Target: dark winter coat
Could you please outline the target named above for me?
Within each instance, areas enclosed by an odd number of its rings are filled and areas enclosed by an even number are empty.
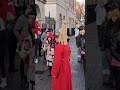
[[[114,58],[120,62],[120,20],[117,20],[112,29],[111,30],[110,42],[110,46],[111,54]]]
[[[115,59],[120,62],[120,31],[119,31],[119,33],[114,34],[114,36],[112,37],[112,39],[111,39],[111,47],[110,48],[111,49],[111,55],[112,55],[112,57],[114,57]],[[119,29],[120,30],[120,29]]]
[[[113,39],[114,33],[115,33],[119,31],[120,23],[119,24],[120,20],[118,19],[117,21],[113,23],[112,20],[110,20],[105,24],[104,29],[104,34],[103,32],[101,37],[102,37],[101,41],[102,39],[102,43],[104,47],[104,50],[106,48],[110,48],[111,42],[112,37]]]

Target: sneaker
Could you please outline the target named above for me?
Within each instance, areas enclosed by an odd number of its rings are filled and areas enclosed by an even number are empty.
[[[38,63],[38,59],[35,59],[35,63],[37,64]]]

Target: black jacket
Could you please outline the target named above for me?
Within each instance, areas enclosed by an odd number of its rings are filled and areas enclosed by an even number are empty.
[[[112,57],[113,57],[118,61],[120,62],[120,32],[115,34],[114,34],[113,38],[111,40],[111,44],[110,48]]]
[[[120,28],[120,20],[118,19],[117,21],[113,23],[110,19],[104,26],[103,29],[104,29],[101,37],[103,38],[101,40],[103,41],[101,41],[104,48],[105,49],[106,48],[110,48],[111,42],[112,37],[113,39],[114,34],[118,32]]]

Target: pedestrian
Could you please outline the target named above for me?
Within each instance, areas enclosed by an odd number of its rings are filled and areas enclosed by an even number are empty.
[[[41,40],[43,48],[43,52],[44,60],[46,60],[45,53],[46,53],[44,49],[46,49],[44,47],[45,41],[46,43],[48,29],[44,29],[46,30],[42,33],[41,38]]]
[[[39,56],[41,56],[41,51],[42,45],[41,38],[42,32],[41,27],[38,22],[38,21],[37,19],[38,31],[38,41],[39,45],[38,43],[39,49]]]
[[[77,45],[77,38],[79,34],[79,28],[78,30],[77,25],[75,29],[74,28],[75,33],[76,43],[76,47]]]
[[[101,35],[102,33],[101,37],[100,41],[101,39],[101,45],[100,49],[101,53],[102,67],[103,82],[103,85],[108,85],[109,83],[110,69],[110,63],[111,59],[110,56],[111,58],[110,52],[110,48],[109,47],[110,43],[108,39],[108,35],[107,37],[109,30],[107,30],[108,23],[111,18],[111,10],[109,10],[108,9],[106,18],[101,27]]]
[[[105,20],[106,14],[106,10],[104,6],[104,1],[100,0],[99,0],[98,4],[95,9],[96,17],[96,23],[98,31],[98,43],[100,47],[101,45],[100,39],[101,35],[101,31],[100,28],[102,24]]]
[[[49,34],[46,41],[47,45],[46,43],[46,57],[47,65],[49,69],[50,73],[51,74],[47,76],[51,76],[52,65],[53,63],[53,59],[54,55],[53,57],[54,53],[54,49],[53,36],[52,34]]]
[[[80,53],[81,50],[81,46],[80,48],[81,42],[80,43],[81,35],[80,30],[84,30],[84,26],[80,26],[79,29],[79,35],[77,37],[77,45],[78,51],[77,49],[78,57],[78,62],[81,62],[81,51]]]
[[[23,46],[25,42],[26,38],[28,40],[28,38],[30,38],[32,37],[33,39],[34,38],[34,41],[32,38],[32,40],[29,39],[29,42],[30,41],[35,42],[35,36],[34,34],[34,37],[33,36],[33,34],[32,36],[30,31],[33,30],[31,29],[35,30],[34,25],[35,19],[36,15],[35,17],[35,12],[32,12],[28,14],[28,19],[29,23],[24,29],[23,31],[22,29],[21,35],[20,42],[21,40],[20,44],[21,42],[21,46]],[[29,62],[30,57],[29,59],[28,57],[30,53],[30,50],[28,50],[28,54],[26,53],[22,53],[21,60],[20,68],[21,80],[21,85],[23,81],[24,82],[25,80],[26,84],[27,85],[28,85],[27,78],[28,65],[30,64],[28,64]],[[20,51],[21,52],[26,52],[26,49],[25,51],[22,47]],[[25,55],[27,54],[27,57],[25,58],[22,57]],[[29,47],[28,43],[27,46],[28,47]]]
[[[81,50],[80,48],[81,58],[81,62],[84,62],[82,63],[86,62],[85,59],[85,30],[83,29],[81,30],[80,31],[80,46]]]
[[[110,41],[110,48],[112,57],[111,66],[111,70],[113,75],[114,80],[115,78],[116,90],[120,90],[120,76],[119,78],[120,74],[120,43],[119,45],[120,41],[120,13],[119,9],[115,9],[113,10],[112,10],[111,25],[112,25],[111,29],[111,33],[110,36],[111,34],[110,38],[111,36]]]
[[[6,39],[6,31],[5,24],[2,18],[0,16],[0,66],[1,76],[0,80],[1,78],[0,88],[3,88],[7,86],[6,78],[6,74],[5,61],[6,49],[7,45],[6,42],[7,44]]]
[[[70,61],[69,63],[70,57],[70,50],[69,46],[67,42],[67,26],[65,22],[63,22],[62,25],[62,27],[61,27],[58,40],[59,44],[56,45],[54,55],[54,60],[51,73],[52,77],[52,90],[72,90],[72,81],[71,77],[72,78],[71,74]]]
[[[15,17],[11,14],[13,13],[8,13],[7,21],[6,25],[7,33],[8,33],[7,38],[8,45],[9,59],[9,70],[7,71],[12,72],[16,71],[15,68],[15,64],[14,64],[16,52],[17,45],[17,41],[16,37],[14,33],[15,19]]]
[[[38,18],[37,18],[34,24],[35,34],[35,48],[36,58],[35,63],[38,63],[38,52],[37,54],[39,48],[39,56],[41,56],[41,51],[42,43],[40,39],[41,37],[42,32],[41,29],[40,25],[38,21]]]

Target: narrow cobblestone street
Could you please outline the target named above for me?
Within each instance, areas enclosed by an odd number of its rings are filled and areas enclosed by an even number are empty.
[[[96,23],[93,23],[86,26],[86,51],[87,69],[86,75],[84,78],[84,73],[82,64],[78,63],[77,58],[77,47],[75,45],[75,40],[74,36],[72,37],[70,37],[70,44],[69,42],[71,49],[72,54],[71,61],[71,66],[72,76],[73,86],[73,90],[114,90],[116,89],[105,87],[103,87],[102,82],[102,77],[101,60],[101,54],[98,46],[97,39],[97,30],[95,24]],[[42,58],[44,57],[39,57],[39,62],[40,63],[36,64],[36,72],[35,76],[36,82],[36,90],[51,90],[51,77],[48,76],[50,72],[49,72],[48,68],[46,71],[46,61]],[[29,90],[26,87],[20,88],[20,73],[18,72],[14,73],[9,74],[9,72],[7,76],[8,87],[7,87],[3,89],[0,88],[0,90]],[[19,68],[19,64],[20,62],[19,58],[16,57],[16,68]],[[5,65],[9,66],[7,64]],[[7,63],[9,62],[5,62]]]
[[[77,49],[75,45],[75,38],[73,37],[71,37],[70,41],[70,45],[72,54],[71,61],[72,78],[73,84],[73,90],[85,90],[85,81],[83,68],[82,64],[78,63],[77,58]],[[36,77],[36,90],[51,90],[51,78],[46,75],[49,75],[49,70],[48,70],[44,72],[44,68],[46,67],[45,62],[42,57],[41,59],[40,57],[39,62],[36,66],[36,71],[37,69],[36,74],[37,72]]]

